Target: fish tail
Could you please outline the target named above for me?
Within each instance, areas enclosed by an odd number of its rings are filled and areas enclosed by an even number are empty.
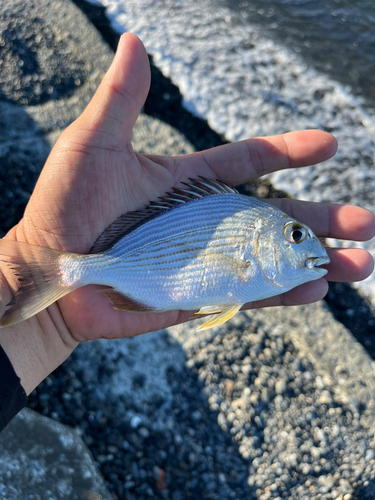
[[[0,321],[0,327],[9,326],[24,320],[38,313],[77,287],[72,284],[64,283],[59,259],[64,255],[70,255],[65,252],[20,242],[3,239],[0,242],[0,263],[6,264],[1,266],[3,274],[7,278],[8,284],[12,284],[16,290],[11,301],[7,304],[5,312]]]

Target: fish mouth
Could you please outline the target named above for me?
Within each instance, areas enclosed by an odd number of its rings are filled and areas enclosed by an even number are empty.
[[[318,272],[322,275],[326,274],[328,270],[318,267],[330,263],[330,259],[326,256],[324,257],[316,257],[308,258],[305,262],[306,267],[310,270]]]

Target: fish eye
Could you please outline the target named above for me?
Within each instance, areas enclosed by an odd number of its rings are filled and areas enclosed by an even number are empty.
[[[284,236],[288,242],[295,244],[298,244],[302,242],[307,238],[308,232],[306,228],[302,225],[298,223],[292,222],[288,222],[284,227]]]

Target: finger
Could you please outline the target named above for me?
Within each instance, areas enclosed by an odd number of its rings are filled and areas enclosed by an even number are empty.
[[[268,173],[283,169],[306,166],[324,161],[334,155],[337,149],[337,141],[333,136],[325,132],[317,130],[305,130],[264,138],[256,138],[221,146],[199,153],[185,157],[179,164],[184,174],[188,176],[205,175],[211,176],[230,184],[234,185],[249,181]]]
[[[150,84],[150,68],[147,54],[141,41],[134,34],[126,33],[120,39],[115,57],[108,71],[90,103],[81,117],[77,120],[77,124],[84,123],[86,128],[103,131],[105,135],[117,138],[120,143],[126,141],[130,142],[132,129],[147,96]]]
[[[367,251],[360,249],[340,249],[335,248],[327,250],[331,263],[325,267],[328,271],[325,279],[329,281],[345,281],[350,282],[361,281],[365,279],[373,272],[374,266],[374,261],[371,255]]]
[[[291,306],[311,303],[322,299],[328,291],[328,283],[323,277],[321,279],[301,285],[283,294],[263,300],[251,302],[245,305],[243,309],[252,309],[265,307],[284,306]]]
[[[345,205],[306,202],[285,198],[279,198],[277,199],[269,199],[268,202],[276,206],[296,219],[307,224],[317,236],[360,241],[366,241],[375,236],[375,215],[363,208]]]

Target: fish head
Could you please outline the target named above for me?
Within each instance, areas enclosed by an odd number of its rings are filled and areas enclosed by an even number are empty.
[[[319,279],[327,273],[326,269],[319,267],[330,262],[329,258],[325,249],[319,240],[308,226],[283,214],[283,216],[268,226],[265,232],[260,231],[260,235],[258,239],[258,262],[265,277],[281,288],[290,289],[303,283]]]

